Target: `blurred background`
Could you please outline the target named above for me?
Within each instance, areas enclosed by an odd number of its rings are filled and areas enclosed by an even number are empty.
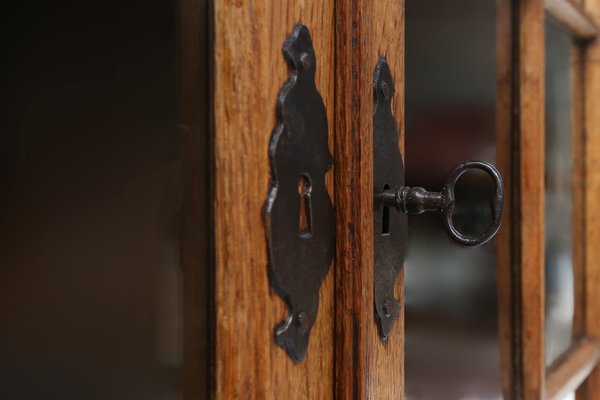
[[[408,0],[406,4],[406,131],[405,156],[407,185],[439,191],[446,177],[457,164],[469,160],[480,160],[495,163],[496,52],[495,47],[496,2],[492,0]],[[448,238],[437,212],[409,217],[409,246],[405,267],[406,303],[406,399],[501,399],[499,344],[497,324],[495,258],[495,240],[474,249],[458,246]],[[493,184],[486,174],[476,171],[461,176],[456,188],[457,204],[454,216],[455,225],[466,234],[483,233],[492,221],[489,201],[493,198]]]
[[[545,155],[545,252],[546,259],[545,318],[545,361],[548,366],[568,349],[573,340],[574,292],[573,259],[573,237],[572,233],[573,219],[573,191],[580,188],[573,188],[572,91],[574,84],[572,80],[572,69],[574,65],[572,55],[574,48],[571,37],[547,16],[545,38],[546,45],[545,96],[545,118],[546,130]]]
[[[490,0],[406,0],[406,161],[407,185],[439,190],[446,176],[456,164],[468,160],[495,161],[496,45],[496,1]],[[408,399],[501,399],[501,394],[495,259],[496,248],[493,240],[482,247],[470,248],[458,247],[447,238],[438,214],[409,216],[409,248],[405,266],[406,305],[406,395]],[[573,300],[572,235],[572,130],[571,97],[572,39],[548,18],[546,25],[546,210],[546,324],[545,328],[546,364],[550,365],[572,343]],[[457,206],[454,217],[456,225],[466,232],[483,233],[492,219],[488,203],[494,194],[491,182],[483,173],[470,173],[460,179],[457,188]]]
[[[181,272],[179,262],[179,214],[181,198],[180,136],[177,128],[176,67],[176,2],[165,0],[85,3],[69,0],[53,2],[3,2],[1,15],[3,59],[0,143],[0,172],[3,185],[0,212],[0,399],[180,399],[182,366],[182,315]]]

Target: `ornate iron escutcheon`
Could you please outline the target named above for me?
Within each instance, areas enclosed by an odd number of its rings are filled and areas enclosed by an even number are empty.
[[[404,186],[404,167],[399,147],[398,126],[391,110],[391,104],[395,90],[389,67],[385,58],[380,57],[376,66],[374,76],[373,159],[373,181],[375,193],[374,228],[374,291],[375,315],[381,337],[384,341],[388,338],[394,322],[398,317],[400,309],[400,303],[394,297],[394,287],[396,278],[402,267],[406,252],[408,223],[406,214],[393,212],[388,204],[383,203],[377,194],[389,189]]]
[[[443,223],[450,238],[459,244],[467,246],[477,246],[485,243],[495,236],[500,226],[502,217],[504,196],[503,182],[500,174],[494,166],[486,162],[472,161],[458,165],[447,178],[440,192],[430,192],[420,187],[404,187],[404,168],[398,145],[398,130],[396,122],[391,112],[391,102],[394,92],[393,81],[385,58],[381,57],[376,66],[374,77],[374,119],[373,123],[374,147],[373,157],[374,173],[374,224],[375,278],[374,286],[375,314],[382,340],[387,340],[393,323],[399,314],[400,304],[393,296],[395,279],[403,264],[406,252],[408,234],[407,229],[407,214],[420,214],[427,211],[441,211]],[[492,216],[492,223],[483,234],[476,236],[465,235],[456,229],[452,221],[455,204],[454,188],[460,176],[470,169],[479,169],[491,176],[495,186],[495,193],[490,205]],[[398,212],[390,212],[392,208]]]
[[[271,175],[268,197],[263,210],[268,248],[268,273],[271,285],[288,306],[289,316],[275,328],[275,340],[295,362],[301,361],[306,353],[310,335],[318,310],[320,287],[329,270],[335,251],[335,219],[334,210],[325,183],[325,176],[333,163],[328,144],[328,130],[325,106],[315,84],[316,59],[309,28],[299,23],[283,44],[283,54],[289,68],[289,78],[282,87],[278,96],[276,110],[277,124],[272,133],[269,148]]]

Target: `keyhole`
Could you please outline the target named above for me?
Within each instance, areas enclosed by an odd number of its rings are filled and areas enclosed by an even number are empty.
[[[299,236],[306,238],[312,236],[312,222],[311,199],[311,192],[312,188],[310,178],[306,175],[301,175],[298,181],[298,191],[300,199],[299,222]]]
[[[385,204],[382,208],[382,235],[388,235],[390,234],[389,221],[389,206]],[[389,185],[385,184],[383,188],[384,191],[390,189]]]

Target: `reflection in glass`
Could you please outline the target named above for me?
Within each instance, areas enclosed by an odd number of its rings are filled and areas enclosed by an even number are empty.
[[[574,294],[572,244],[572,115],[571,82],[571,38],[554,23],[547,19],[546,24],[546,62],[545,81],[546,87],[545,110],[546,125],[545,148],[545,222],[546,274],[546,297],[545,354],[546,364],[550,364],[561,353],[569,347],[571,341],[574,306]]]
[[[406,6],[406,162],[407,184],[438,191],[447,175],[456,164],[468,160],[495,161],[495,25],[496,13],[494,0],[408,0]],[[476,248],[462,248],[449,240],[440,222],[440,215],[429,213],[409,218],[409,246],[405,268],[406,306],[406,395],[408,399],[501,399],[499,349],[497,323],[495,259],[495,241]],[[491,222],[489,202],[493,195],[492,181],[483,173],[474,172],[463,175],[456,186],[457,206],[454,217],[457,228],[470,234],[484,232]]]

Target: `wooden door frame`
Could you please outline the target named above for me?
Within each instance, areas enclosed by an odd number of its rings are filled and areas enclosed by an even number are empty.
[[[378,334],[374,314],[374,288],[373,215],[374,211],[373,166],[373,74],[379,56],[386,56],[395,83],[396,93],[394,97],[392,111],[398,122],[400,148],[404,145],[404,0],[339,0],[336,4],[336,96],[335,143],[336,162],[335,175],[335,198],[337,218],[336,287],[336,351],[335,386],[336,399],[401,399],[404,395],[404,288],[403,270],[398,275],[395,286],[395,295],[402,303],[402,310],[387,342],[383,343]]]
[[[600,68],[594,60],[598,53],[596,39],[600,7],[599,1],[576,2],[567,0],[498,0],[497,51],[498,66],[497,105],[497,161],[507,186],[506,216],[497,241],[497,267],[503,391],[506,399],[558,399],[583,384],[578,392],[578,399],[593,399],[600,396],[600,389],[597,364],[600,360],[600,348],[597,341],[600,334],[600,302],[591,297],[600,289],[600,268],[592,262],[600,244],[597,232],[600,224],[592,215],[600,201],[598,182],[600,175],[592,167],[600,161],[600,155],[595,142],[600,140],[597,100],[585,94],[600,92]],[[570,33],[581,50],[575,50],[576,65],[573,69],[573,119],[574,202],[573,249],[575,293],[574,344],[547,369],[544,357],[545,274],[544,227],[544,100],[544,27],[546,12]]]
[[[498,0],[497,51],[497,128],[496,132],[497,154],[497,165],[505,180],[505,212],[502,226],[497,237],[497,279],[503,390],[505,399],[529,399],[540,398],[542,390],[543,366],[543,341],[538,335],[543,334],[544,288],[543,284],[544,274],[544,164],[543,160],[544,140],[544,52],[544,0]]]
[[[404,10],[402,0],[371,0],[323,2],[316,0],[277,2],[254,0],[239,2],[215,0],[210,18],[213,22],[212,76],[213,82],[211,112],[214,116],[213,166],[214,242],[215,253],[214,282],[214,397],[233,398],[243,395],[252,398],[298,397],[333,398],[401,398],[403,394],[403,317],[399,319],[386,345],[379,339],[373,313],[373,210],[372,165],[373,71],[379,56],[386,55],[390,64],[397,91],[393,112],[400,122],[403,118],[403,44]],[[265,237],[260,208],[267,192],[269,176],[267,153],[268,141],[275,122],[274,108],[278,91],[287,76],[287,69],[280,50],[282,42],[298,20],[309,26],[317,54],[317,85],[326,105],[329,123],[330,147],[337,162],[327,181],[337,212],[337,258],[320,292],[321,303],[306,358],[296,365],[273,343],[272,326],[286,315],[283,303],[269,288],[266,271]],[[397,279],[397,297],[402,298],[402,277]],[[247,222],[233,220],[231,215],[243,215]],[[245,327],[252,332],[241,332]]]
[[[583,383],[578,391],[578,399],[600,398],[600,373],[597,341],[600,337],[600,303],[592,296],[600,290],[600,269],[593,264],[600,256],[600,172],[600,111],[595,97],[575,93],[577,119],[574,123],[575,178],[584,190],[574,193],[574,202],[583,205],[574,230],[579,247],[574,249],[577,300],[575,332],[579,340],[547,373],[544,363],[544,325],[543,154],[544,145],[543,48],[544,8],[577,38],[590,40],[590,20],[600,25],[600,0],[498,0],[497,45],[498,58],[497,105],[497,164],[506,181],[505,217],[497,242],[497,267],[503,390],[506,399],[547,399]],[[224,81],[238,79],[238,75],[224,66],[233,57],[251,58],[249,54],[220,51],[221,46],[233,51],[232,42],[257,24],[272,23],[273,12],[259,0],[251,0],[225,11],[231,4],[218,0],[180,0],[179,16],[180,50],[180,88],[184,181],[182,257],[184,276],[184,398],[227,397],[251,380],[279,367],[277,374],[253,394],[293,391],[295,383],[312,381],[310,369],[281,361],[275,343],[244,343],[230,347],[223,344],[236,336],[232,326],[259,311],[245,305],[239,308],[223,293],[233,293],[219,284],[225,267],[223,248],[222,207],[231,207],[229,194],[219,189],[228,182],[217,175],[216,166],[230,174],[240,173],[238,160],[226,157],[228,141],[241,139],[235,127],[246,129],[238,119],[222,131],[222,108],[234,101],[219,94]],[[360,398],[399,396],[404,386],[403,313],[387,346],[379,342],[373,317],[372,296],[372,161],[372,72],[378,55],[387,55],[398,90],[393,112],[399,121],[401,148],[403,143],[404,81],[404,1],[337,0],[327,14],[335,44],[323,52],[334,61],[329,98],[331,148],[336,157],[336,167],[329,178],[337,209],[337,256],[330,280],[321,295],[331,299],[331,310],[335,309],[335,322],[323,331],[335,336],[335,354],[331,354],[331,379],[336,381],[329,396]],[[282,8],[296,9],[277,23],[277,37],[260,36],[260,46],[272,39],[275,50],[299,17],[312,26],[320,12],[312,0],[303,7],[295,0]],[[589,93],[600,93],[600,45],[594,41],[587,44],[577,73]],[[250,263],[233,250],[233,258],[254,269],[252,280],[264,289],[263,253]],[[238,369],[233,375],[225,372],[224,365],[244,363],[246,359],[249,370]],[[285,80],[285,65],[277,68],[274,88]],[[396,283],[396,296],[403,300],[403,277],[401,273]],[[252,362],[269,362],[271,369],[252,370]],[[279,301],[266,295],[259,303],[264,306]],[[250,347],[250,359],[239,352],[243,346]],[[237,112],[249,111],[248,104],[238,104]],[[246,167],[257,160],[245,157]],[[311,28],[317,35],[324,35],[323,30]],[[276,97],[267,97],[267,107]],[[269,135],[270,130],[252,133]],[[222,324],[227,314],[230,322]],[[217,242],[212,239],[216,228]]]
[[[268,289],[263,226],[257,219],[261,208],[248,207],[243,195],[267,192],[267,141],[273,127],[275,98],[287,75],[287,68],[280,52],[281,44],[295,23],[300,19],[310,27],[317,51],[320,90],[328,108],[332,151],[342,148],[334,145],[334,140],[347,141],[354,153],[371,151],[350,138],[350,134],[370,138],[369,130],[358,132],[345,126],[341,117],[334,122],[334,108],[341,111],[342,105],[333,103],[334,73],[338,72],[352,78],[335,86],[340,94],[352,87],[352,96],[344,97],[351,101],[363,99],[361,122],[370,124],[372,117],[371,68],[357,81],[351,68],[342,68],[340,62],[334,71],[333,56],[345,57],[341,49],[334,53],[334,22],[339,44],[352,51],[349,60],[357,63],[369,49],[373,65],[383,50],[390,58],[396,72],[402,68],[401,39],[384,40],[382,28],[375,37],[369,31],[376,22],[373,12],[387,10],[386,32],[401,34],[403,11],[401,3],[389,1],[354,3],[340,1],[335,6],[339,16],[334,19],[333,6],[314,1],[291,1],[276,7],[259,0],[236,3],[214,0],[180,0],[179,16],[180,125],[183,132],[183,167],[184,179],[182,261],[184,273],[184,345],[185,361],[184,394],[186,399],[227,398],[242,394],[256,398],[310,393],[318,397],[333,397],[333,343],[334,331],[333,296],[334,270],[340,271],[340,262],[331,272],[320,295],[322,303],[307,359],[300,365],[293,364],[271,338],[272,324],[282,317],[282,301]],[[382,393],[391,389],[402,394],[402,374],[393,378],[394,386],[388,381],[401,367],[384,370],[384,366],[403,365],[401,338],[393,338],[396,342],[387,364],[370,363],[390,375],[380,378],[379,384],[367,386],[363,381],[348,385],[338,384],[335,390],[341,393],[347,387],[361,393]],[[350,352],[337,351],[336,375],[354,381],[353,368],[362,368],[365,364],[352,356],[365,357],[371,353],[362,334],[352,339],[357,346]],[[227,236],[227,216],[233,213],[246,213],[255,223],[245,227],[249,245],[240,249],[238,235]],[[235,110],[236,115],[271,109],[265,127],[254,121],[251,131],[245,125],[248,121],[231,115],[225,119],[224,110]],[[358,322],[366,330],[374,328],[371,306],[356,311],[353,304],[350,311],[361,315]],[[268,80],[268,95],[263,96],[265,80],[256,81],[257,68],[269,68],[275,72]],[[228,90],[245,77],[249,88],[257,90],[248,96]],[[249,153],[231,144],[254,141],[258,134],[263,145]],[[341,291],[350,294],[345,299],[352,301],[353,287],[344,280],[354,275],[349,274],[338,282]],[[351,23],[361,24],[360,46],[349,44],[358,37]],[[258,332],[240,336],[239,327],[249,325]],[[352,272],[364,266],[354,260],[345,264]],[[243,99],[251,95],[259,97],[260,108]],[[357,116],[351,103],[344,114],[351,120]],[[268,55],[267,65],[260,59],[262,55],[247,53],[248,48]],[[372,279],[364,282],[364,290],[372,291]],[[336,174],[337,181],[348,179],[349,175]],[[402,85],[402,74],[397,73],[397,85]],[[328,177],[331,190],[334,178],[332,172]],[[341,316],[334,325],[341,330]],[[331,363],[323,363],[322,357],[330,357]],[[263,185],[248,174],[256,174]],[[235,175],[247,178],[235,181]],[[274,24],[275,30],[265,29]],[[401,94],[397,105],[402,106]],[[256,322],[261,315],[267,317]]]
[[[214,223],[214,329],[213,397],[220,399],[246,398],[251,399],[282,398],[289,399],[334,398],[334,269],[333,265],[320,290],[318,315],[311,331],[308,351],[302,362],[296,363],[274,341],[274,327],[289,315],[285,302],[270,286],[267,271],[267,247],[262,208],[267,198],[271,176],[268,153],[271,134],[276,125],[276,105],[280,89],[288,79],[288,67],[282,53],[282,45],[299,20],[309,28],[316,57],[316,86],[324,101],[327,114],[330,150],[334,150],[335,131],[333,122],[334,106],[334,3],[317,0],[297,0],[281,1],[249,0],[243,1],[215,0],[211,2],[212,44],[212,93],[211,112],[214,117],[212,150],[214,155],[213,189]],[[326,179],[330,195],[333,199],[333,172],[328,172]]]
[[[600,267],[597,262],[600,258],[600,221],[598,217],[600,213],[600,173],[597,168],[600,163],[600,105],[598,101],[598,93],[600,93],[600,44],[597,39],[587,44],[583,62],[582,80],[586,91],[583,95],[583,110],[584,120],[583,127],[584,167],[585,171],[583,175],[585,180],[583,199],[585,206],[583,236],[581,240],[584,245],[583,255],[584,261],[584,267],[581,272],[584,284],[582,286],[583,292],[581,296],[582,322],[579,333],[596,341],[600,341],[600,302],[597,297],[600,292]],[[600,399],[600,368],[596,361],[596,366],[581,387],[577,394],[579,399]],[[597,26],[600,26],[600,0],[584,0],[583,5],[585,9]]]

